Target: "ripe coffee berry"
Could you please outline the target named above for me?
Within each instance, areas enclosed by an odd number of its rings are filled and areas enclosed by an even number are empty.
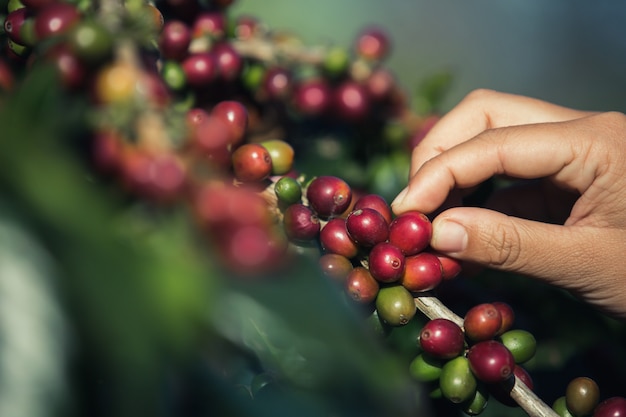
[[[500,335],[507,331],[511,329],[515,320],[515,314],[513,308],[509,304],[500,301],[492,302],[492,303],[499,311],[502,319],[501,326],[497,333],[499,335]]]
[[[309,204],[314,211],[322,218],[328,218],[339,215],[346,211],[352,201],[352,191],[349,185],[343,180],[334,176],[319,176],[312,180],[307,187],[306,194]]]
[[[437,256],[427,252],[422,252],[415,255],[406,257],[404,271],[399,281],[410,291],[415,292],[422,292],[431,290],[438,286],[442,280],[442,266]]]
[[[500,342],[493,340],[485,340],[477,343],[471,346],[467,354],[471,369],[478,379],[486,383],[494,383],[503,381],[509,378],[513,375],[515,364],[514,359],[510,351]]]
[[[593,413],[593,417],[621,417],[626,416],[626,397],[611,397],[601,402],[595,409]]]
[[[379,284],[367,269],[363,267],[356,267],[351,270],[346,279],[345,284],[346,293],[350,298],[359,303],[369,303],[375,300],[379,290]]]
[[[290,205],[283,213],[283,224],[285,232],[288,238],[295,242],[306,242],[317,238],[320,230],[320,221],[309,207],[299,203]]]
[[[462,353],[465,341],[462,329],[457,324],[450,320],[442,318],[437,318],[427,322],[419,333],[419,344],[425,352],[437,358],[448,359],[454,358]]]
[[[268,178],[271,173],[272,166],[272,162],[270,154],[268,150],[260,144],[252,143],[246,143],[235,150],[232,155],[232,165],[236,179],[242,182],[258,182]]]
[[[380,213],[373,209],[369,208],[354,210],[346,217],[346,226],[349,236],[359,245],[365,247],[372,247],[378,243],[386,241],[389,233],[388,225],[384,217]]]
[[[492,339],[497,333],[501,326],[502,319],[498,310],[498,309],[489,303],[482,303],[471,308],[466,314],[464,318],[464,328],[466,337],[470,340],[475,342],[485,340]]]
[[[422,251],[429,245],[432,234],[432,224],[426,215],[420,212],[414,211],[410,211],[397,216],[389,225],[389,241],[393,244],[398,247],[408,256],[414,255]]]
[[[358,198],[353,207],[353,210],[356,210],[364,208],[371,208],[379,212],[385,219],[387,223],[391,223],[392,219],[392,213],[391,208],[385,199],[381,196],[377,194],[365,194]]]
[[[358,254],[359,250],[358,246],[350,237],[346,228],[346,221],[342,218],[332,218],[323,226],[320,232],[320,243],[323,250],[327,253],[332,253],[339,254],[348,258],[353,258]]]
[[[368,262],[369,270],[376,279],[382,282],[393,282],[398,280],[403,274],[405,265],[405,258],[401,250],[387,242],[380,242],[373,247],[369,254]]]

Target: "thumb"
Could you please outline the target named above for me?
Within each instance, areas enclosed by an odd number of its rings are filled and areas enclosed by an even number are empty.
[[[579,250],[571,251],[582,239],[572,228],[551,224],[547,224],[510,216],[488,209],[468,207],[459,207],[446,210],[433,220],[433,234],[430,245],[436,250],[460,260],[478,264],[485,267],[549,278],[562,274],[569,253],[579,253]]]

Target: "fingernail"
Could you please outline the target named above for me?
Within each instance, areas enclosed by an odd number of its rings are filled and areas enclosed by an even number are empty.
[[[405,188],[400,192],[392,202],[391,205],[398,205],[402,204],[403,200],[405,199],[408,192],[408,188]]]
[[[444,220],[438,224],[434,230],[433,237],[431,243],[434,248],[440,251],[452,253],[461,252],[467,248],[468,240],[467,230],[460,224],[454,221]]]

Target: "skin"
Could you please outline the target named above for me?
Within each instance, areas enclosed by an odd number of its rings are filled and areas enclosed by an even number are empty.
[[[443,253],[471,264],[527,275],[567,290],[612,316],[626,321],[626,115],[616,112],[587,112],[562,107],[536,99],[486,90],[476,90],[468,95],[437,123],[413,151],[409,183],[391,205],[396,215],[413,209],[434,216],[432,246]],[[518,179],[512,188],[499,189],[482,207],[463,207],[460,198],[488,179],[495,176]]]

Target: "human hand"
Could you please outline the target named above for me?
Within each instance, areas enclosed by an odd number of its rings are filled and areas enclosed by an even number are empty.
[[[411,209],[431,213],[451,205],[450,198],[457,190],[470,189],[497,174],[532,181],[524,185],[523,192],[510,193],[504,198],[496,196],[491,203],[497,210],[473,207],[447,207],[433,219],[432,248],[456,258],[487,267],[529,275],[568,290],[611,315],[626,319],[626,162],[626,116],[618,112],[596,113],[573,110],[530,98],[478,89],[469,95],[438,122],[413,152],[410,183],[391,205],[396,215]]]

